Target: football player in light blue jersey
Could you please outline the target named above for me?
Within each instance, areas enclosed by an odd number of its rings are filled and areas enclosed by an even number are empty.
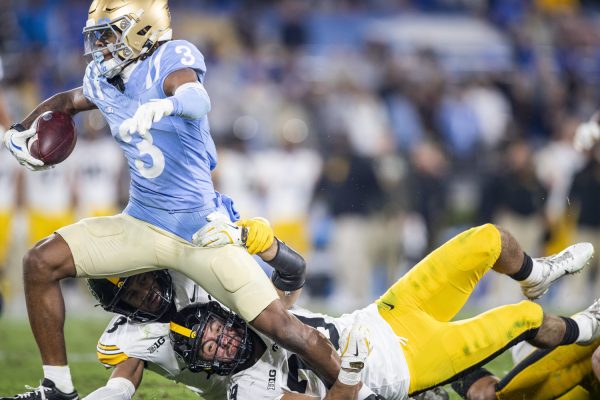
[[[214,248],[202,248],[190,244],[193,235],[205,225],[209,214],[219,210],[223,218],[237,218],[231,201],[215,192],[210,174],[217,161],[214,143],[211,139],[206,115],[210,110],[210,100],[203,86],[205,67],[202,55],[190,42],[171,39],[170,14],[166,0],[93,0],[84,31],[85,52],[90,61],[81,87],[57,94],[43,102],[20,123],[13,125],[4,136],[5,145],[23,166],[33,170],[48,168],[28,152],[27,142],[35,133],[35,121],[45,110],[60,111],[72,114],[98,108],[109,123],[113,135],[127,156],[131,177],[130,200],[123,213],[110,217],[88,218],[60,229],[34,246],[24,257],[25,292],[30,324],[41,354],[45,378],[39,388],[13,398],[42,399],[77,399],[67,362],[63,328],[65,318],[64,303],[59,283],[65,277],[103,277],[126,276],[155,269],[169,268],[185,274],[217,299],[276,342],[300,355],[315,368],[328,384],[334,384],[340,368],[339,357],[329,341],[316,330],[303,324],[289,313],[261,268],[242,246],[229,244]],[[257,245],[255,253],[264,250]],[[363,397],[370,395],[365,388]]]

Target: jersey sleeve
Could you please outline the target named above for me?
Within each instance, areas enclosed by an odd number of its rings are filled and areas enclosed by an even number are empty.
[[[196,73],[200,82],[204,84],[204,76],[206,72],[206,67],[203,54],[191,43],[184,40],[175,40],[166,43],[159,48],[151,61],[155,74],[158,79],[160,84],[160,88],[163,88],[165,78],[175,71],[188,68],[193,69]]]
[[[114,345],[105,343],[99,341],[97,345],[97,357],[100,363],[101,363],[108,368],[113,367],[130,358],[120,349],[118,345]]]
[[[86,98],[93,103],[98,96],[98,91],[100,90],[98,86],[94,84],[94,75],[93,77],[94,72],[93,63],[89,63],[86,68],[83,80],[82,89],[83,87],[83,93]]]
[[[107,327],[97,343],[96,354],[99,361],[101,363],[108,368],[113,367],[128,359],[129,357],[125,352],[123,348],[122,338],[122,334],[127,325],[127,321],[125,317],[121,316],[115,316],[109,323]]]

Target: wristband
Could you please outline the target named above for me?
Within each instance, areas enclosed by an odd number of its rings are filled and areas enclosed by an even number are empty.
[[[338,380],[342,383],[346,385],[356,385],[361,382],[362,374],[362,370],[348,370],[341,368],[338,376]]]
[[[9,127],[9,129],[13,129],[19,132],[24,132],[22,131],[28,130],[20,123],[15,123]]]

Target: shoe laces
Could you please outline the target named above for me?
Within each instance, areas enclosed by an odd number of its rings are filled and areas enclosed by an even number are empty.
[[[45,400],[47,399],[45,393],[47,391],[51,391],[51,388],[46,387],[41,384],[41,382],[40,381],[40,386],[36,388],[37,387],[33,387],[26,385],[25,384],[25,388],[30,391],[29,392],[21,394],[16,395],[15,398],[18,399],[30,399],[35,398],[34,395],[39,394],[41,400]]]
[[[565,251],[564,253],[540,258],[538,260],[549,265],[549,271],[551,271],[564,262],[574,258],[570,251]]]
[[[600,299],[596,299],[592,304],[587,310],[596,320],[600,319]]]

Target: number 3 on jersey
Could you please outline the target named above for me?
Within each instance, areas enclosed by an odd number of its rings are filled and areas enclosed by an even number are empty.
[[[149,131],[143,138],[140,142],[136,143],[136,146],[140,153],[140,157],[135,160],[135,166],[143,177],[149,179],[155,178],[161,175],[165,167],[165,162],[164,155],[160,149],[153,145],[153,139],[152,135]],[[120,135],[122,140],[128,144],[132,139],[132,135],[126,133]],[[148,155],[151,160],[151,166],[145,166],[141,158],[144,155]]]

